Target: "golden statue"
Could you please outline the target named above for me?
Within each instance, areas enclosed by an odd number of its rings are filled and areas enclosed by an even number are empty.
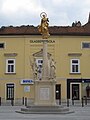
[[[48,17],[47,19],[47,14],[44,12],[43,11],[40,15],[40,16],[42,19],[41,18],[41,23],[38,27],[39,32],[42,34],[42,38],[44,39],[48,39],[50,35],[49,32],[48,28],[49,24],[48,21],[49,23]]]

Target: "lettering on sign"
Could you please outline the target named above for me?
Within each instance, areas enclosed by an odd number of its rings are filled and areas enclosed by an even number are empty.
[[[30,43],[41,43],[45,41],[49,43],[55,43],[55,40],[30,40]]]
[[[34,84],[34,81],[29,79],[23,79],[25,80],[21,80],[21,84]]]

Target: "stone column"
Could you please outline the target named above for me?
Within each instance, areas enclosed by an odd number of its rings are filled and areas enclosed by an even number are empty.
[[[47,40],[43,40],[43,67],[42,76],[42,80],[48,80],[49,76],[49,73],[48,75],[49,71],[48,66],[48,62],[47,49]]]

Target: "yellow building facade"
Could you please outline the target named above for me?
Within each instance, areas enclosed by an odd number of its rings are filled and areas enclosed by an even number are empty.
[[[67,100],[67,98],[70,99],[80,100],[84,96],[90,97],[90,90],[89,86],[90,82],[90,31],[89,33],[90,27],[90,23],[88,20],[88,23],[83,26],[62,27],[50,27],[50,33],[51,35],[47,42],[48,42],[48,55],[49,55],[54,59],[56,68],[56,82],[57,80],[55,93],[56,95],[56,99]],[[35,99],[34,92],[34,82],[33,71],[31,66],[34,60],[37,64],[41,65],[42,63],[42,53],[43,45],[41,35],[37,32],[37,27],[29,26],[14,27],[10,26],[11,27],[2,27],[0,30],[0,96],[2,99],[9,100],[14,99],[14,100],[26,97],[33,100]]]

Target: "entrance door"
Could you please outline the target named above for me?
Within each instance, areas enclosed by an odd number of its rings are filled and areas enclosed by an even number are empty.
[[[72,84],[72,99],[75,100],[79,100],[80,99],[79,96],[79,84]]]
[[[9,100],[14,100],[14,84],[6,84],[6,99]]]
[[[56,100],[61,100],[61,84],[56,84]]]

